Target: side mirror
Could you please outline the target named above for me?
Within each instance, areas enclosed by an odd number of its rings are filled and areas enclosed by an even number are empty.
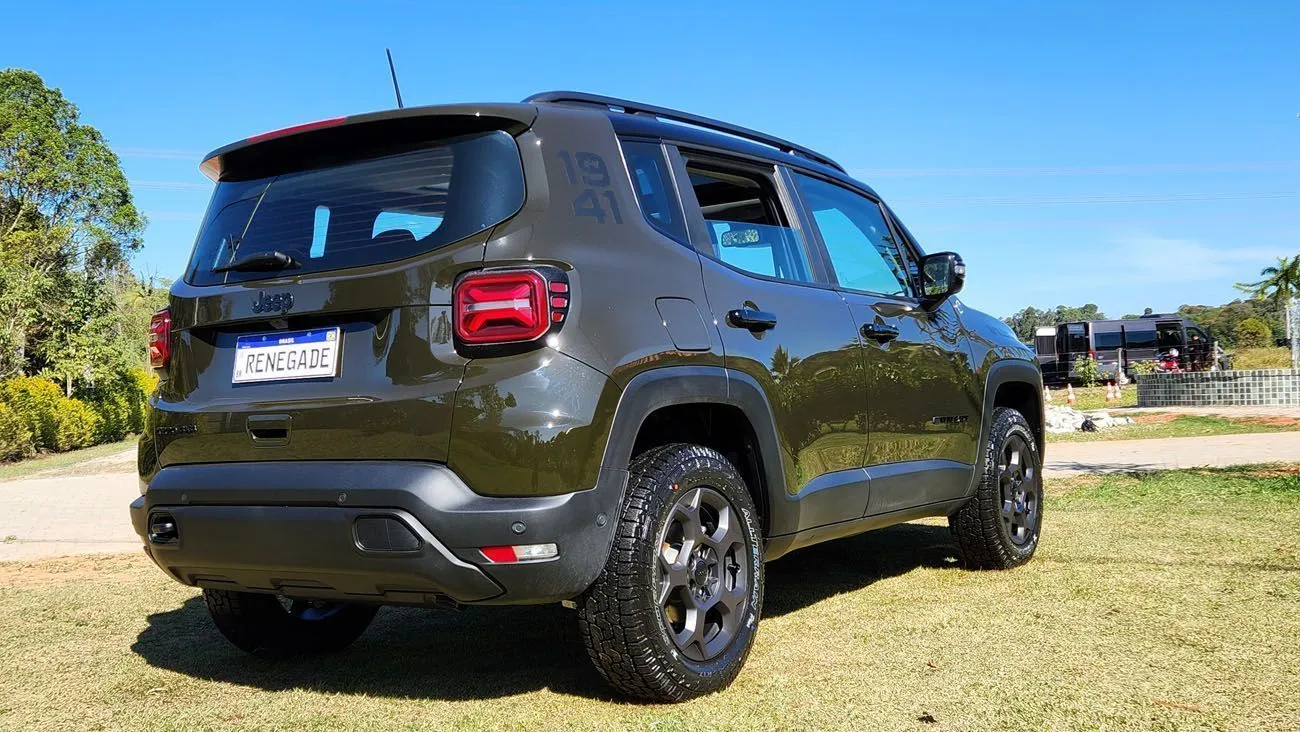
[[[935,309],[948,298],[962,290],[965,277],[965,265],[960,256],[951,252],[943,252],[924,256],[921,260],[920,267],[922,282],[922,305],[927,309]]]

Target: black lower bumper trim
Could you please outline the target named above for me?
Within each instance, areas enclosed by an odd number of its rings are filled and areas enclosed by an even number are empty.
[[[586,589],[605,565],[627,472],[603,469],[596,488],[558,496],[506,498],[486,497],[471,492],[450,469],[436,464],[401,462],[319,461],[167,466],[152,477],[144,494],[131,505],[132,522],[156,563],[178,581],[195,586],[282,593],[290,596],[410,604],[432,604],[444,597],[463,603],[518,604],[551,602],[572,597]],[[554,561],[492,566],[478,552],[480,546],[556,543],[561,554]],[[357,520],[377,518],[394,521],[410,530],[418,540],[366,549],[357,534]],[[165,544],[150,543],[148,528],[150,516],[163,510],[174,520],[176,539]]]

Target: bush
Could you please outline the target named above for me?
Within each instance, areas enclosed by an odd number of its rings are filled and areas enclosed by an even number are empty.
[[[1273,337],[1272,330],[1268,323],[1259,317],[1249,317],[1237,324],[1233,331],[1234,341],[1237,348],[1266,348],[1273,345]]]
[[[30,430],[24,420],[12,409],[6,403],[0,402],[0,461],[21,459],[29,456],[35,452],[35,447]]]
[[[1139,361],[1129,364],[1129,371],[1135,376],[1155,373],[1158,370],[1156,361]]]
[[[96,444],[102,420],[89,405],[79,400],[64,398],[60,404],[56,419],[56,434],[53,449],[63,451],[81,448]]]
[[[57,450],[59,423],[58,415],[62,402],[66,400],[61,388],[48,380],[36,377],[17,377],[0,383],[0,401],[6,404],[23,422],[31,435],[35,449]]]
[[[1074,370],[1077,376],[1083,385],[1089,387],[1096,386],[1101,382],[1102,374],[1098,362],[1090,356],[1077,359],[1074,363]]]
[[[1237,370],[1262,369],[1291,369],[1291,359],[1290,350],[1286,348],[1252,348],[1237,350],[1232,357],[1232,369]]]
[[[122,440],[129,434],[143,432],[145,425],[147,401],[156,384],[156,376],[141,369],[134,369],[99,381],[93,387],[81,390],[79,395],[95,412],[100,418],[98,440],[106,442]]]
[[[127,434],[142,432],[144,428],[147,400],[155,385],[155,376],[141,370],[121,373],[82,392],[83,399],[67,398],[57,384],[39,377],[17,377],[0,383],[0,459],[15,459],[29,456],[37,451],[63,451],[81,448],[106,441],[123,439]]]

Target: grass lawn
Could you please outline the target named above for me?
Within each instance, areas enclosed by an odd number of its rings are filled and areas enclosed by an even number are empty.
[[[553,607],[427,611],[386,609],[355,646],[332,658],[274,663],[247,657],[226,644],[211,627],[195,591],[169,581],[138,554],[0,565],[0,729],[459,729],[880,729],[951,730],[1033,729],[1292,730],[1300,726],[1300,468],[1257,468],[1072,479],[1050,483],[1043,543],[1033,563],[1008,573],[960,570],[946,529],[937,522],[910,524],[808,549],[769,565],[766,613],[748,666],[732,689],[675,707],[644,705],[613,698],[588,666],[568,610]]]
[[[1092,432],[1048,433],[1048,442],[1087,442],[1113,440],[1163,438],[1288,431],[1300,430],[1300,420],[1281,417],[1277,418],[1246,418],[1234,419],[1223,417],[1203,415],[1179,415],[1166,413],[1135,414],[1135,423]]]
[[[1074,388],[1077,401],[1076,409],[1087,411],[1119,407],[1137,407],[1137,384],[1129,384],[1122,387],[1122,393],[1119,401],[1109,403],[1105,401],[1106,386]],[[1051,406],[1068,406],[1067,396],[1068,392],[1065,388],[1050,388],[1052,399]]]
[[[16,462],[0,462],[0,481],[33,476],[35,473],[58,470],[90,460],[111,456],[134,447],[137,439],[132,437],[120,442],[103,444],[69,452],[44,454],[36,457]]]

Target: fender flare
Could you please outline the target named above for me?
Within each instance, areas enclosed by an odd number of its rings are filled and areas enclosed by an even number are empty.
[[[985,465],[986,445],[992,425],[995,400],[998,389],[1009,383],[1024,383],[1036,388],[1040,410],[1044,407],[1041,395],[1043,389],[1042,374],[1036,363],[1019,360],[997,361],[990,367],[986,376],[982,406],[981,423],[977,454],[971,484],[966,492],[969,497],[974,494],[984,474]],[[1044,428],[1045,416],[1040,413],[1039,418],[1038,438],[1040,456],[1044,454],[1045,442]]]
[[[782,454],[771,407],[763,390],[752,376],[719,366],[670,366],[642,372],[630,380],[620,396],[602,460],[603,469],[627,470],[636,439],[647,416],[661,408],[686,404],[718,404],[736,407],[745,415],[753,428],[761,458],[766,504],[771,511],[780,511],[787,503]],[[776,524],[776,517],[766,516],[765,524]]]

